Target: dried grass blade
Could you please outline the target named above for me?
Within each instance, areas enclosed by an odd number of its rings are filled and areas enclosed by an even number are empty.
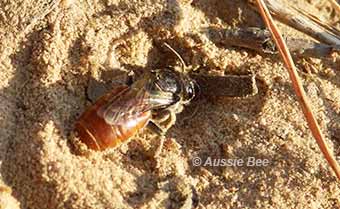
[[[309,104],[308,99],[305,93],[298,75],[293,61],[285,42],[284,42],[282,37],[273,21],[269,12],[263,0],[256,0],[259,10],[264,21],[267,26],[271,32],[281,55],[288,70],[292,83],[294,89],[307,121],[309,127],[314,137],[324,156],[331,167],[335,173],[338,179],[340,180],[340,167],[332,154],[325,141],[325,138],[321,132],[318,124],[312,112]]]

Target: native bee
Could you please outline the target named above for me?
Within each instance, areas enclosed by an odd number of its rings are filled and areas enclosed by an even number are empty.
[[[135,135],[138,131],[146,126],[154,132],[163,137],[166,132],[175,122],[176,114],[183,110],[183,106],[189,103],[195,96],[197,85],[194,80],[187,75],[169,68],[153,70],[146,72],[130,86],[124,85],[118,86],[102,97],[84,112],[80,117],[75,126],[75,129],[79,136],[80,140],[93,150],[103,150],[109,148],[115,147]]]

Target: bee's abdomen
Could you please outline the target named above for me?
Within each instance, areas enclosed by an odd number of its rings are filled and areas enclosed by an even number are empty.
[[[121,91],[128,87],[121,87],[112,91],[98,100],[97,102],[83,113],[80,118],[76,124],[75,129],[81,141],[86,144],[90,148],[96,150],[102,150],[116,146],[134,135],[142,128],[147,124],[151,116],[151,112],[149,111],[140,114],[133,118],[129,118],[121,123],[112,125],[107,123],[97,112],[99,108],[100,108],[108,102],[108,100]]]
[[[129,127],[124,124],[120,125],[110,125],[105,122],[102,118],[95,114],[94,117],[83,117],[77,122],[76,126],[76,130],[78,133],[81,141],[86,144],[90,148],[96,150],[103,150],[107,148],[114,147],[136,134],[140,129],[144,127],[150,118],[150,112],[146,112],[135,118],[125,123],[130,123]]]

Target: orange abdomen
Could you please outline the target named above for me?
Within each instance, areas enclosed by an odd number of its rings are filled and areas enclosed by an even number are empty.
[[[118,145],[134,135],[142,128],[146,125],[151,117],[151,112],[149,111],[142,113],[134,118],[128,119],[121,124],[113,125],[107,124],[105,120],[98,114],[98,110],[108,103],[107,102],[112,100],[115,96],[128,87],[122,86],[113,90],[109,93],[103,96],[93,105],[86,110],[81,116],[77,122],[75,126],[75,130],[78,134],[81,141],[86,144],[88,148],[95,150],[105,150],[103,149],[114,147]]]

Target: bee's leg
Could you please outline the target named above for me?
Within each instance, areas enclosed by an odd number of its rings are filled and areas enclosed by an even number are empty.
[[[159,156],[161,153],[165,139],[165,135],[168,129],[175,123],[176,119],[176,114],[174,111],[168,110],[164,110],[166,111],[158,112],[160,113],[156,115],[159,117],[154,117],[152,122],[150,123],[149,123],[154,131],[156,126],[158,129],[158,134],[160,137],[160,144],[155,152],[155,156]]]
[[[158,123],[154,121],[150,121],[147,126],[148,129],[159,136],[160,138],[159,146],[157,148],[154,154],[155,159],[156,158],[160,155],[163,148],[164,143],[165,139],[165,134],[167,130],[161,127]]]
[[[169,116],[167,120],[165,122],[164,120],[164,125],[167,131],[169,129],[175,124],[176,120],[176,113],[173,111],[169,110]]]
[[[147,124],[147,128],[152,132],[158,135],[159,136],[164,136],[166,132],[166,130],[165,129],[161,127],[159,123],[153,120],[152,120]]]
[[[166,131],[172,126],[173,126],[176,120],[176,112],[171,109],[165,109],[165,110],[158,112],[156,112],[158,113],[153,115],[153,121],[161,126]]]
[[[154,154],[154,156],[156,159],[159,155],[160,157],[161,152],[162,152],[165,140],[166,139],[164,135],[160,136],[160,139],[159,144]]]
[[[165,139],[165,135],[168,129],[175,123],[176,119],[176,113],[171,109],[166,109],[164,110],[155,112],[152,117],[152,120],[148,123],[147,128],[151,131],[156,134],[160,137],[160,143],[156,151],[155,152],[155,157],[159,156],[162,150]]]
[[[157,111],[157,113],[154,113],[152,116],[154,122],[158,124],[162,124],[163,123],[169,119],[170,115],[168,110],[165,110],[161,111]]]

